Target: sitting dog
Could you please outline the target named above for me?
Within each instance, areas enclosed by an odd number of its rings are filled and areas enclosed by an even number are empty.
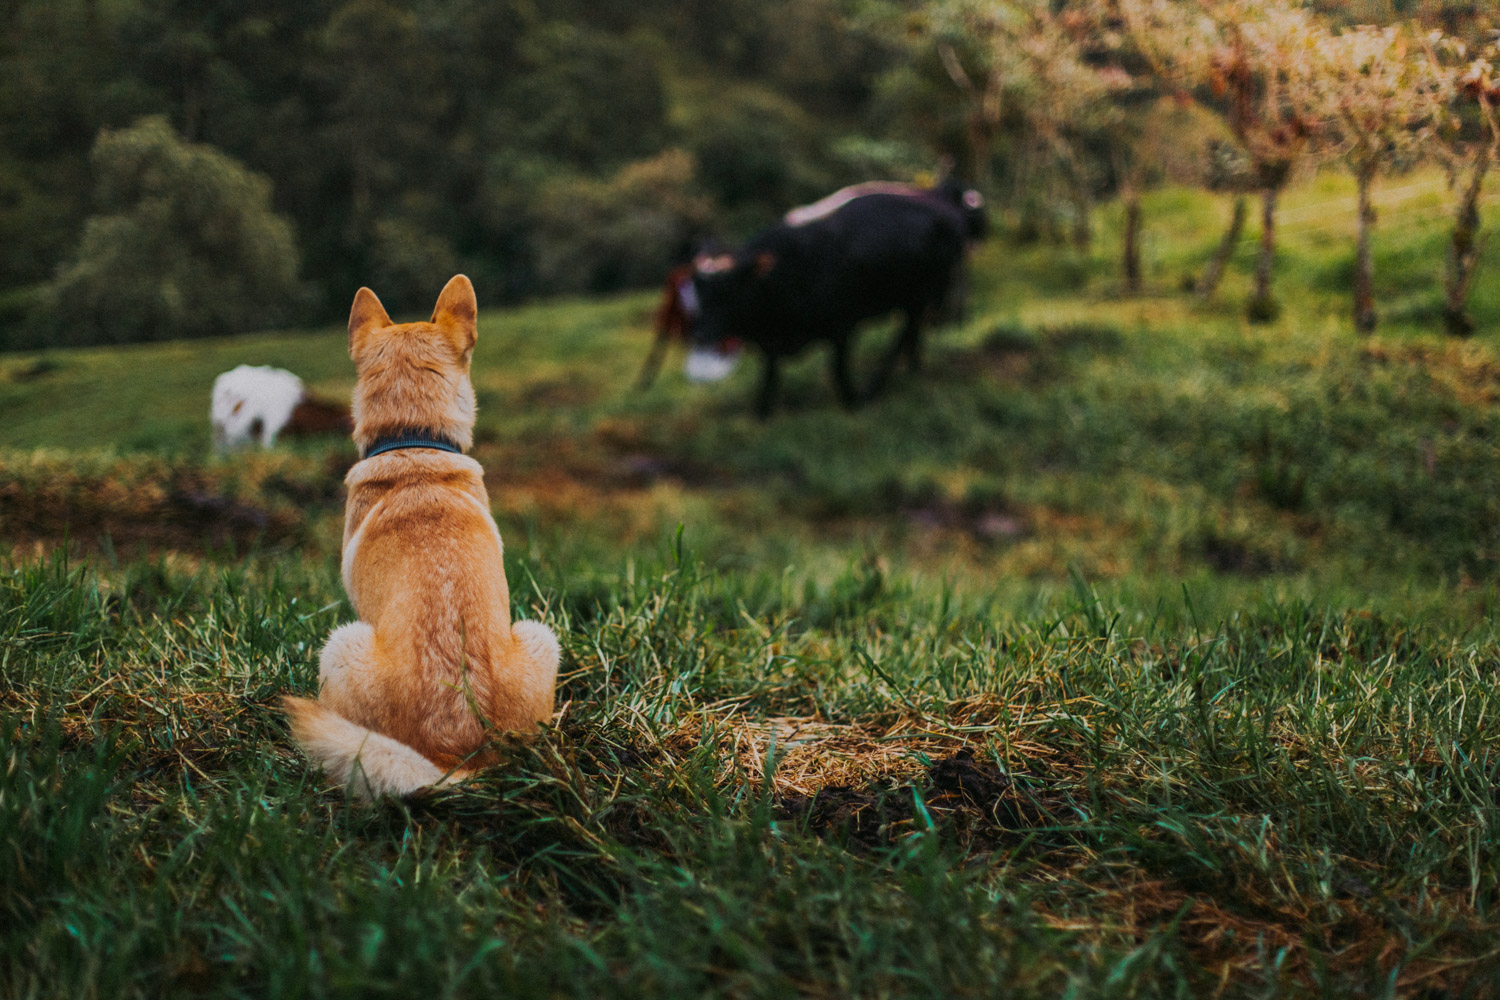
[[[528,731],[552,716],[559,647],[552,630],[537,621],[512,622],[499,533],[491,515],[480,464],[462,453],[471,446],[476,404],[468,372],[476,337],[477,304],[471,281],[458,274],[443,289],[430,322],[394,325],[374,293],[362,287],[355,297],[349,322],[350,352],[358,373],[353,401],[354,439],[362,457],[346,475],[348,492],[342,561],[343,582],[360,620],[334,629],[321,653],[319,699],[285,698],[293,735],[313,760],[357,797],[398,796],[468,776],[465,769],[490,762],[482,751],[490,729]]]

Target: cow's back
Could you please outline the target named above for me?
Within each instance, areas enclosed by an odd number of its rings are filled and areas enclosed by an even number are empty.
[[[917,305],[942,296],[964,252],[965,230],[963,217],[948,204],[926,196],[871,195],[846,205],[841,233],[841,265],[834,270],[851,302],[869,304],[861,317]]]
[[[775,262],[759,286],[757,337],[796,347],[859,321],[901,309],[918,309],[941,300],[964,251],[964,222],[956,210],[933,198],[894,194],[869,194],[853,200],[826,218],[798,226],[779,225],[762,234],[745,249],[747,258],[769,253]]]

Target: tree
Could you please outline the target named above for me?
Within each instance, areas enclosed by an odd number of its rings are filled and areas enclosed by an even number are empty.
[[[603,292],[657,280],[671,265],[674,254],[707,228],[711,211],[707,200],[695,190],[693,158],[681,150],[667,150],[655,157],[624,166],[607,180],[562,175],[545,182],[534,210],[538,276],[550,286],[566,292]]]
[[[80,0],[12,0],[0,5],[0,234],[0,290],[45,282],[76,240],[88,207],[88,152],[100,127],[127,122],[153,109],[145,92],[129,78],[114,39],[118,17],[116,5]]]
[[[1215,3],[1184,3],[1179,0],[1116,0],[1130,32],[1159,75],[1186,93],[1196,94],[1222,115],[1236,145],[1247,160],[1255,187],[1260,191],[1262,228],[1252,296],[1246,311],[1252,321],[1268,321],[1280,312],[1271,288],[1275,248],[1276,207],[1280,195],[1311,146],[1313,122],[1309,109],[1299,100],[1309,93],[1303,78],[1313,71],[1306,54],[1326,31],[1311,12],[1291,0],[1225,0]]]
[[[1090,241],[1089,211],[1094,198],[1120,180],[1121,172],[1111,150],[1123,117],[1112,95],[1133,82],[1113,64],[1090,64],[1084,47],[1094,26],[1093,18],[1057,8],[1050,0],[940,0],[886,22],[887,33],[901,35],[910,57],[883,77],[879,91],[883,103],[900,109],[910,128],[923,135],[936,152],[956,154],[961,174],[983,190],[1010,187],[1009,202],[1022,210],[1022,227],[1060,234],[1059,222],[1071,217],[1073,237],[1080,246]],[[1127,260],[1135,241],[1126,239]]]
[[[1171,177],[1180,179],[1185,171],[1181,147],[1188,138],[1201,133],[1201,117],[1169,79],[1154,71],[1150,54],[1142,50],[1118,11],[1104,5],[1090,14],[1077,13],[1063,18],[1076,35],[1084,63],[1094,71],[1096,82],[1080,107],[1060,110],[1073,113],[1074,127],[1091,134],[1088,144],[1107,150],[1112,184],[1123,206],[1122,271],[1126,293],[1139,293],[1142,283],[1140,244],[1143,220],[1141,193]]]
[[[1358,195],[1358,229],[1353,296],[1354,325],[1360,333],[1370,333],[1376,326],[1371,238],[1376,218],[1371,201],[1372,188],[1381,174],[1414,163],[1439,114],[1435,109],[1447,84],[1444,75],[1432,67],[1428,51],[1409,29],[1397,26],[1378,27],[1365,25],[1346,29],[1336,34],[1319,33],[1307,52],[1312,71],[1297,75],[1293,100],[1320,118],[1319,135],[1332,155],[1343,162],[1356,179]]]
[[[540,246],[534,211],[561,178],[610,187],[619,172],[676,148],[694,159],[693,185],[709,198],[725,234],[745,232],[868,172],[905,174],[936,159],[870,106],[873,84],[904,50],[892,37],[852,22],[865,0],[736,0],[684,5],[661,0],[601,4],[580,0],[3,0],[0,4],[0,307],[0,324],[23,307],[76,249],[90,206],[89,150],[102,128],[123,128],[146,115],[163,114],[187,142],[205,142],[272,180],[275,210],[295,220],[305,271],[321,286],[323,307],[339,308],[353,288],[382,275],[392,309],[421,308],[429,273],[455,265],[473,276],[487,302],[555,291],[574,278],[562,267],[546,269],[563,283],[539,276]],[[632,274],[633,260],[609,266]]]
[[[1254,176],[1242,151],[1228,143],[1213,140],[1206,151],[1207,165],[1204,179],[1209,190],[1219,192],[1231,192],[1233,196],[1230,224],[1193,287],[1194,294],[1205,302],[1213,297],[1226,271],[1230,259],[1239,242],[1248,213],[1247,193],[1254,190]]]
[[[1084,63],[1078,41],[1045,0],[941,0],[926,7],[915,27],[926,44],[930,45],[961,98],[966,135],[966,175],[980,188],[990,186],[995,140],[1006,120],[1020,120],[1032,131],[1040,149],[1067,158],[1076,152],[1069,143],[1069,134],[1109,91],[1105,79]]]
[[[126,129],[101,131],[91,154],[97,212],[88,218],[75,258],[61,268],[44,295],[41,315],[48,341],[55,344],[132,342],[243,331],[284,321],[293,315],[302,291],[297,281],[298,255],[291,225],[270,209],[271,184],[211,147],[183,142],[162,117],[149,117]]]
[[[1475,326],[1467,310],[1468,295],[1485,241],[1480,232],[1482,219],[1478,208],[1485,181],[1500,148],[1500,78],[1495,71],[1495,61],[1500,58],[1500,45],[1492,44],[1480,57],[1469,59],[1464,47],[1452,42],[1445,50],[1438,49],[1432,63],[1448,80],[1432,91],[1439,104],[1435,112],[1444,119],[1430,134],[1430,149],[1446,172],[1450,188],[1458,191],[1453,228],[1446,257],[1443,314],[1446,331],[1455,336],[1471,335]],[[1450,58],[1444,63],[1438,62],[1444,54]]]
[[[436,141],[436,124],[447,110],[448,100],[442,87],[440,54],[432,52],[416,15],[384,0],[351,0],[333,12],[320,34],[325,82],[332,96],[323,135],[345,185],[343,238],[347,254],[362,264],[377,220],[401,193],[408,179],[419,174],[424,166],[446,165],[448,157]]]

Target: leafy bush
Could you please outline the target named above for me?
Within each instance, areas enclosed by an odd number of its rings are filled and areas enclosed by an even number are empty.
[[[618,34],[559,19],[533,26],[517,43],[520,74],[494,101],[490,126],[503,135],[507,146],[534,151],[549,160],[595,173],[659,149],[666,130],[667,99],[659,73],[647,56],[654,45],[649,35]]]
[[[704,189],[722,206],[732,228],[763,224],[788,207],[820,197],[845,180],[831,168],[826,155],[827,138],[819,124],[792,102],[768,90],[750,85],[725,85],[689,93],[683,109],[683,127]]]
[[[538,275],[548,287],[564,291],[602,291],[659,281],[680,246],[706,226],[711,213],[710,203],[695,189],[693,160],[687,153],[673,148],[647,160],[626,165],[605,181],[577,176],[553,178],[543,185],[536,209],[537,227],[534,237]]]
[[[392,310],[420,309],[447,280],[464,269],[450,243],[441,236],[430,232],[418,223],[402,217],[380,219],[374,223],[370,251],[372,269],[366,283],[375,289]]]
[[[12,287],[28,288],[47,279],[52,269],[48,263],[61,257],[73,236],[78,214],[70,198],[53,193],[37,182],[25,165],[0,153],[0,232],[7,233],[7,239],[0,241],[0,275],[23,283]]]
[[[75,259],[61,268],[39,302],[32,337],[51,344],[118,343],[226,333],[269,326],[292,317],[302,291],[297,278],[299,257],[291,224],[270,208],[271,183],[212,147],[182,141],[163,117],[148,117],[125,129],[101,131],[90,156],[96,183],[97,212],[88,219]]]

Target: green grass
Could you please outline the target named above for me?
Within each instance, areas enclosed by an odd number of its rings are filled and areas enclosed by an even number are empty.
[[[791,367],[784,410],[765,425],[747,416],[753,371],[707,388],[670,374],[645,395],[628,391],[645,348],[649,296],[547,304],[483,317],[474,367],[481,408],[479,441],[518,610],[553,624],[565,645],[558,718],[538,739],[505,741],[503,763],[460,791],[360,810],[321,782],[290,747],[275,699],[314,688],[321,639],[351,615],[338,580],[339,478],[354,456],[346,441],[222,459],[208,455],[207,393],[214,374],[242,362],[284,364],[329,396],[352,385],[342,330],[1,358],[0,529],[11,549],[0,582],[0,996],[1018,996],[1489,996],[1500,982],[1497,569],[1500,565],[1498,282],[1479,278],[1474,341],[1448,342],[1433,330],[1445,217],[1434,177],[1418,175],[1387,188],[1376,258],[1387,323],[1373,339],[1354,335],[1342,286],[1354,213],[1346,180],[1321,176],[1288,197],[1276,324],[1252,328],[1241,319],[1253,232],[1218,302],[1201,307],[1174,291],[1212,246],[1228,206],[1175,190],[1148,199],[1148,295],[1117,296],[1109,208],[1094,255],[993,243],[976,260],[971,318],[932,339],[927,371],[855,415],[837,411],[820,355]]]

